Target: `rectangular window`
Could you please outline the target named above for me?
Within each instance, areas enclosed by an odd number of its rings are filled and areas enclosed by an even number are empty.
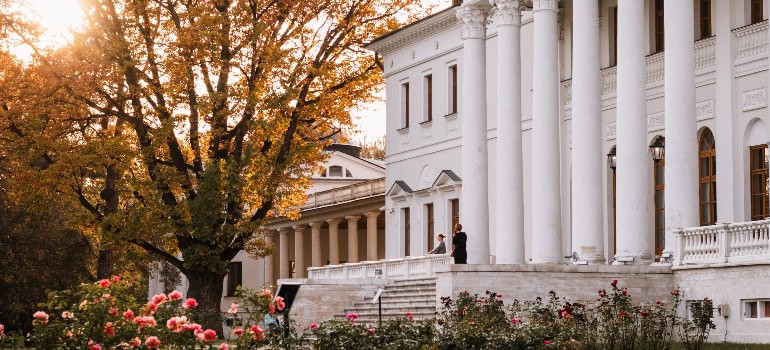
[[[425,90],[426,112],[425,121],[432,121],[433,117],[433,86],[432,75],[427,75],[424,82]]]
[[[750,10],[751,12],[751,24],[755,24],[763,21],[763,0],[751,0]]]
[[[403,223],[404,231],[404,256],[410,256],[410,208],[402,208]]]
[[[236,293],[238,287],[242,286],[242,262],[230,262],[228,268],[228,277],[227,292],[227,296],[235,296],[235,291]]]
[[[665,244],[665,179],[664,174],[665,164],[665,160],[660,160],[655,162],[654,181],[655,182],[654,195],[655,215],[654,213],[655,225],[655,242],[656,254],[658,255],[662,254]]]
[[[766,319],[770,318],[770,299],[760,299],[756,300],[743,300],[743,313],[744,319]]]
[[[426,221],[427,225],[426,227],[427,239],[427,243],[428,251],[433,250],[435,245],[434,230],[435,232],[434,225],[434,208],[432,203],[430,203],[425,206],[427,219]]]
[[[766,161],[767,145],[758,145],[750,147],[750,170],[751,204],[751,220],[763,220],[768,217],[768,194],[766,190],[766,186],[768,175],[768,169]]]
[[[711,36],[711,15],[710,17],[711,9],[711,0],[700,0],[700,30],[701,38],[706,38]]]
[[[402,118],[402,128],[408,128],[410,120],[410,103],[409,96],[410,94],[409,83],[405,83],[401,85],[401,94],[402,102],[401,100]]]
[[[610,62],[612,67],[613,66],[617,65],[617,61],[618,31],[618,6],[612,7],[612,28],[613,34],[612,41],[613,39],[612,46],[612,52]]]
[[[460,214],[459,199],[452,199],[451,202],[451,226],[450,231],[454,233],[454,227],[458,224],[460,223]]]
[[[655,0],[655,53],[664,51],[664,0]]]
[[[457,113],[458,109],[458,78],[457,65],[449,66],[449,80],[450,84],[449,89],[450,90],[449,97],[449,115]]]

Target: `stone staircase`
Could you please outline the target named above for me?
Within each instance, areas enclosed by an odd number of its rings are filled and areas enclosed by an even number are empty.
[[[392,284],[386,285],[381,296],[382,302],[382,320],[387,320],[407,317],[407,312],[412,314],[413,319],[417,320],[434,318],[436,313],[436,278],[431,278],[418,279],[397,280]],[[356,323],[376,323],[378,319],[378,303],[371,303],[374,295],[366,297],[362,302],[355,302],[353,307],[345,308],[344,314],[334,314],[334,321],[346,321],[346,315],[352,313],[358,314],[359,318]]]

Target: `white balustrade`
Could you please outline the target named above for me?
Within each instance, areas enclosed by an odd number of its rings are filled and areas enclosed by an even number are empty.
[[[695,42],[694,46],[695,50],[695,67],[696,71],[702,69],[708,68],[714,66],[716,63],[716,42],[714,36],[702,39]]]
[[[725,263],[732,263],[752,261],[770,261],[770,220],[755,221],[729,224],[724,224],[675,230],[674,233],[677,240],[674,261],[674,265]]]
[[[369,261],[357,263],[348,263],[340,265],[331,265],[320,267],[312,267],[308,268],[308,277],[311,279],[329,279],[333,280],[344,279],[403,279],[431,277],[435,276],[435,267],[449,265],[453,263],[453,258],[446,254],[433,254],[425,256],[408,257],[397,259],[387,259],[376,261]]]
[[[617,67],[613,66],[602,70],[601,73],[603,83],[602,86],[602,95],[607,95],[616,92],[617,86]]]
[[[380,178],[364,181],[350,185],[316,193],[309,195],[306,204],[300,208],[306,209],[334,204],[342,202],[384,194],[385,192],[385,178]]]
[[[768,42],[767,35],[767,21],[763,21],[758,23],[734,29],[733,32],[737,39],[738,52],[736,58],[737,63],[741,60],[767,51]]]

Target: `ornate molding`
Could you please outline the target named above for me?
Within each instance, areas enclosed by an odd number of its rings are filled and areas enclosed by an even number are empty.
[[[522,23],[521,18],[521,9],[519,0],[491,0],[491,3],[495,6],[493,16],[497,26],[507,26],[505,25],[521,26]]]
[[[463,26],[462,35],[463,39],[486,39],[486,31],[488,11],[482,8],[464,4],[459,8],[458,8],[456,16],[462,22]]]
[[[533,12],[542,11],[557,11],[558,9],[558,0],[533,0]]]
[[[710,99],[696,103],[696,112],[697,120],[705,120],[710,119],[714,117],[714,99]]]
[[[616,138],[617,136],[617,127],[616,122],[611,122],[606,124],[606,140],[612,140]]]
[[[760,88],[743,92],[742,98],[743,102],[742,111],[748,111],[766,107],[767,105],[766,92],[766,88]]]
[[[665,115],[664,111],[659,113],[655,113],[647,116],[647,127],[648,131],[654,131],[663,130],[665,127]]]
[[[455,12],[450,7],[450,9],[434,15],[413,24],[386,34],[370,43],[366,48],[382,53],[388,53],[413,44],[430,35],[454,27],[458,24]]]

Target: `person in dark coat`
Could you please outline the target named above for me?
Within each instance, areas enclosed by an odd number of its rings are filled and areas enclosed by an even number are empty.
[[[462,232],[462,225],[458,223],[455,225],[452,243],[454,244],[454,248],[450,256],[454,257],[454,264],[467,264],[467,249],[466,251],[467,236],[465,232]]]

